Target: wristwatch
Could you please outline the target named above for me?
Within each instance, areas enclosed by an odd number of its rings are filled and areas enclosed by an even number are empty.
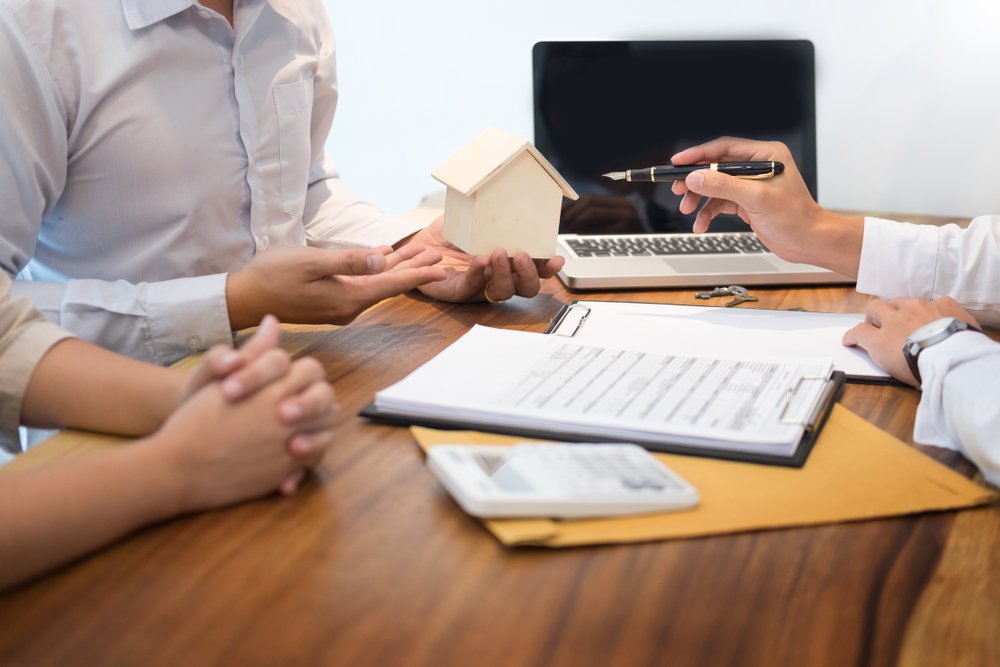
[[[922,384],[918,363],[918,356],[923,350],[944,340],[956,332],[967,330],[980,331],[979,329],[959,319],[952,317],[946,317],[931,322],[919,328],[909,335],[904,344],[902,350],[909,367],[917,381],[918,385]]]

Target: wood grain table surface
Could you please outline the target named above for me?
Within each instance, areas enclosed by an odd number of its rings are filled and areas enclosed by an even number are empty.
[[[695,304],[694,290],[570,294],[552,279],[536,299],[515,299],[498,306],[441,304],[408,294],[377,305],[346,327],[287,327],[281,344],[294,353],[313,355],[325,365],[342,407],[337,443],[299,494],[291,498],[272,497],[222,510],[184,517],[148,528],[0,597],[0,665],[567,665],[992,665],[1000,662],[1000,507],[851,523],[639,544],[565,549],[503,548],[478,522],[462,513],[433,479],[407,429],[372,424],[355,415],[378,390],[400,379],[476,324],[541,332],[562,304],[579,297]],[[909,444],[919,393],[900,386],[848,385],[841,403]],[[755,288],[760,301],[739,306],[861,313],[868,299],[847,287]],[[113,438],[66,431],[23,456],[18,466],[123,444]],[[922,446],[927,454],[971,476],[975,469],[957,453]]]

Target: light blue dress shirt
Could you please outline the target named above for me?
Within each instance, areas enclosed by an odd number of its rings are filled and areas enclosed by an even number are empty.
[[[231,338],[225,295],[226,275],[243,267],[255,253],[272,246],[307,243],[324,247],[372,246],[394,243],[420,227],[388,216],[350,193],[324,150],[337,102],[334,39],[320,0],[238,0],[233,23],[191,0],[0,0],[0,269],[19,277],[12,294],[27,297],[49,318],[83,338],[134,357],[162,364]]]

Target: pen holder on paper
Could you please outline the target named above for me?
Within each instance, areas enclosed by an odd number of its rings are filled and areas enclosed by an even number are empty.
[[[824,413],[823,409],[827,404],[837,385],[834,379],[821,376],[801,376],[793,387],[788,389],[783,409],[779,416],[779,420],[782,424],[803,426],[808,433],[816,428],[819,417]],[[786,416],[802,385],[808,382],[821,382],[825,383],[818,400],[810,408],[804,419],[798,419]]]
[[[571,306],[563,310],[560,317],[550,325],[549,330],[553,334],[566,337],[574,337],[585,322],[591,311],[589,307],[580,303],[576,303]]]

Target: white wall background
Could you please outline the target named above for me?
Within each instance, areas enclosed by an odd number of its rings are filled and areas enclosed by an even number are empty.
[[[820,203],[833,208],[968,216],[1000,212],[1000,3],[995,0],[752,0],[713,0],[706,2],[667,0],[513,0],[495,1],[455,0],[401,1],[325,0],[337,38],[341,100],[329,145],[346,181],[355,191],[395,214],[416,206],[423,195],[441,188],[428,174],[461,145],[491,124],[530,139],[533,135],[531,109],[531,45],[541,39],[656,39],[805,38],[815,42],[817,63],[818,164]],[[684,102],[684,71],[663,72],[663,82]]]

